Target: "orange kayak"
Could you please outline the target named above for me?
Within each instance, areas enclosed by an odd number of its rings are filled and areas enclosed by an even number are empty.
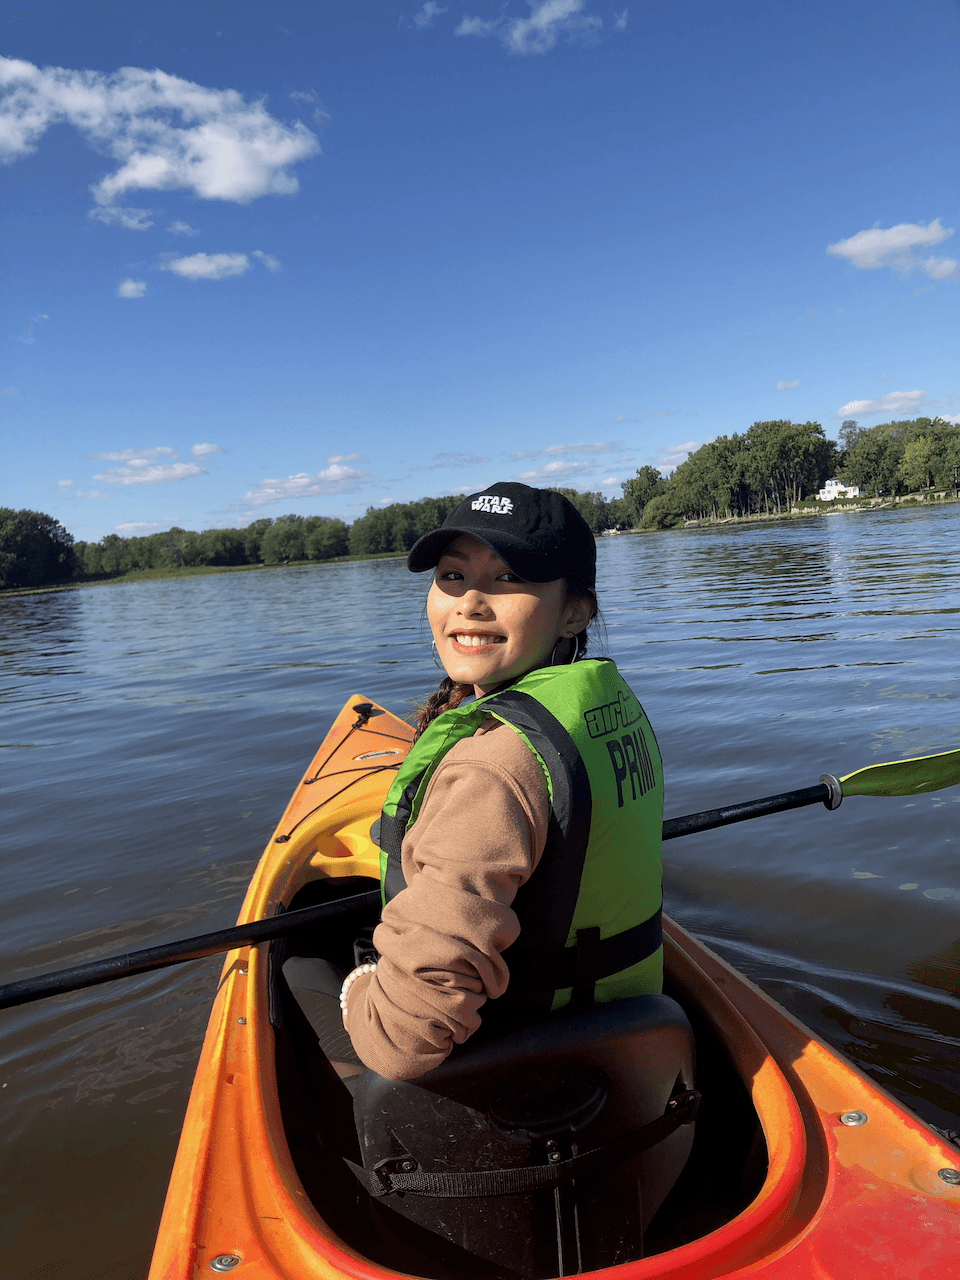
[[[621,1280],[762,1277],[766,1280],[949,1280],[960,1275],[960,1153],[724,961],[672,921],[664,920],[666,984],[695,1027],[702,1109],[688,1166],[645,1238],[645,1257],[609,1268]],[[277,981],[269,945],[229,952],[218,984],[161,1221],[149,1280],[185,1280],[226,1272],[246,1280],[379,1280],[416,1271],[396,1267],[367,1241],[362,1214],[353,1222],[349,1203],[364,1196],[343,1164],[324,1155],[325,1132],[352,1125],[349,1108],[331,1115],[292,1085],[291,1053],[271,1006]],[[378,852],[368,835],[393,775],[413,739],[410,726],[364,698],[349,699],[296,789],[254,875],[238,920],[240,924],[318,902],[368,893],[378,887]]]

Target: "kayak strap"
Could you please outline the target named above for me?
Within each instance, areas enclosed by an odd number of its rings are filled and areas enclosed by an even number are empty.
[[[662,1115],[648,1124],[599,1146],[576,1154],[564,1160],[555,1141],[546,1144],[547,1164],[470,1172],[426,1172],[421,1170],[416,1159],[408,1154],[381,1160],[369,1171],[346,1159],[353,1173],[371,1196],[377,1198],[392,1194],[407,1193],[444,1199],[514,1195],[554,1188],[599,1167],[605,1167],[641,1153],[663,1141],[680,1127],[695,1122],[701,1096],[698,1090],[687,1090],[670,1098]]]

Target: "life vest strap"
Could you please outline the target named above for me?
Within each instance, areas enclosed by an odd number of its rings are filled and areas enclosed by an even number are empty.
[[[504,955],[510,974],[510,995],[570,988],[582,988],[633,966],[655,954],[662,944],[662,907],[650,917],[637,925],[605,939],[591,939],[588,951],[576,945],[560,949],[524,949],[521,942],[509,948]]]

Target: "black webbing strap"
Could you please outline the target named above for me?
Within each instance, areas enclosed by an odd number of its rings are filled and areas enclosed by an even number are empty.
[[[366,1170],[347,1159],[347,1164],[370,1195],[377,1198],[396,1193],[409,1193],[436,1198],[473,1198],[521,1194],[555,1187],[599,1167],[605,1167],[646,1151],[665,1139],[681,1126],[695,1121],[700,1100],[699,1091],[689,1090],[671,1097],[662,1116],[637,1130],[567,1159],[540,1165],[472,1172],[434,1173],[420,1171],[417,1161],[409,1155],[382,1160],[371,1170]]]
[[[577,929],[576,940],[576,974],[572,992],[571,1008],[589,1008],[595,1003],[595,992],[596,974],[601,967],[598,950],[601,939],[599,926]]]
[[[638,925],[605,939],[594,939],[582,954],[580,945],[559,949],[527,949],[522,946],[522,940],[503,953],[510,972],[511,989],[530,990],[557,990],[590,984],[629,968],[654,954],[662,944],[662,908]]]

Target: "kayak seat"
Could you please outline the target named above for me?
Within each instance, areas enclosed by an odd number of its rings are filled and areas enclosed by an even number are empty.
[[[643,1257],[643,1231],[678,1177],[691,1151],[696,1104],[693,1032],[680,1006],[669,997],[646,995],[554,1015],[507,1030],[481,1031],[437,1068],[414,1081],[392,1081],[364,1069],[354,1091],[354,1112],[363,1167],[351,1166],[367,1192],[379,1245],[394,1269],[441,1279],[458,1276],[547,1278],[607,1267]]]

